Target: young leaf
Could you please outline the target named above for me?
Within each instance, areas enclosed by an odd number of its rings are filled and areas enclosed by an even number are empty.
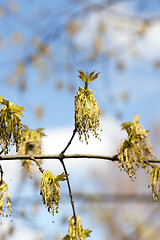
[[[58,181],[63,181],[67,180],[67,176],[69,175],[65,175],[64,171],[63,173],[57,176],[56,179]]]
[[[126,130],[134,124],[132,122],[128,122],[126,123],[121,124],[122,128],[122,130]]]
[[[135,122],[139,122],[138,121],[140,118],[140,116],[134,115],[133,117],[133,121]]]
[[[100,73],[100,72],[95,74],[94,76],[94,72],[96,71],[92,72],[89,76],[89,78],[88,82],[94,81],[94,80],[98,78],[98,76]],[[91,78],[90,76],[91,74]]]
[[[1,96],[0,96],[0,103],[1,105],[3,101],[3,97]]]
[[[78,69],[79,75],[78,76],[81,80],[85,82],[85,75],[83,71],[79,70]]]
[[[82,232],[84,233],[84,237],[87,237],[85,238],[90,237],[90,233],[93,231],[86,229]]]
[[[95,72],[95,69],[94,71],[90,73],[89,78],[89,79],[93,79],[92,78]]]

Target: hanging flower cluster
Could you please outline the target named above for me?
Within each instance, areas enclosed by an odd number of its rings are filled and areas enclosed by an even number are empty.
[[[42,174],[42,175],[40,183],[40,195],[42,195],[42,199],[44,204],[45,204],[48,209],[48,212],[52,213],[53,216],[55,210],[57,214],[58,212],[59,205],[60,199],[60,189],[59,191],[60,186],[59,181],[65,181],[67,176],[63,173],[60,175],[56,176],[56,174],[53,175],[50,171],[44,171]]]
[[[12,212],[11,202],[9,194],[8,187],[7,183],[3,181],[1,181],[0,184],[0,215],[7,217],[8,215],[4,210],[5,205],[8,208],[9,212],[9,216],[11,216]],[[4,204],[4,200],[6,200],[6,204]]]
[[[86,76],[80,69],[78,77],[85,82],[85,86],[84,88],[80,88],[75,97],[75,103],[74,101],[75,109],[75,128],[79,135],[79,138],[82,142],[82,136],[84,135],[85,142],[88,143],[89,133],[90,130],[94,136],[99,138],[98,135],[97,130],[99,130],[99,124],[100,126],[99,117],[100,113],[99,108],[97,102],[94,97],[93,93],[91,89],[88,89],[88,83],[94,80],[98,77],[99,73],[95,73],[95,71],[91,72],[89,76],[87,71]]]
[[[17,105],[15,105],[7,100],[3,99],[4,98],[0,96],[0,104],[3,106],[1,110],[0,111],[0,144],[2,149],[5,154],[7,154],[10,149],[9,148],[11,144],[14,145],[16,145],[16,151],[18,152],[21,141],[21,137],[22,133],[21,129],[22,127],[20,116],[22,116],[24,115],[20,112],[24,111],[24,108]]]
[[[158,201],[159,197],[160,187],[160,167],[157,167],[155,164],[155,166],[150,172],[151,182],[153,197],[154,201]]]
[[[148,131],[144,130],[142,126],[138,121],[140,117],[135,115],[134,115],[133,119],[133,123],[131,122],[123,123],[122,125],[122,129],[126,130],[128,137],[121,143],[118,158],[119,156],[119,165],[120,169],[124,169],[132,180],[135,175],[136,171],[141,165],[148,173],[147,161],[155,158],[148,135]]]
[[[91,231],[87,229],[84,230],[82,224],[80,217],[78,217],[80,216],[76,217],[76,223],[74,218],[75,217],[69,218],[69,224],[68,235],[67,235],[62,239],[67,240],[84,240],[89,237],[90,237],[90,235]]]
[[[18,154],[21,155],[26,155],[31,154],[40,155],[42,150],[42,137],[46,135],[42,132],[44,130],[41,128],[36,129],[38,130],[32,130],[28,128],[28,127],[24,125],[22,131],[22,142],[21,142]],[[32,161],[30,160],[23,159],[22,161],[22,165],[29,173],[31,178],[32,176]],[[42,160],[41,159],[37,159],[38,163],[41,164],[42,162]]]

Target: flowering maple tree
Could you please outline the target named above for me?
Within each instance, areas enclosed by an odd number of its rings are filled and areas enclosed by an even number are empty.
[[[42,201],[52,215],[58,212],[61,197],[60,192],[60,182],[67,181],[68,190],[70,198],[73,214],[69,219],[69,223],[68,234],[63,238],[66,240],[83,240],[90,237],[91,230],[83,228],[81,219],[76,214],[75,206],[70,185],[69,176],[64,162],[64,158],[67,158],[66,151],[70,145],[76,133],[78,133],[81,141],[84,139],[87,144],[91,132],[95,137],[100,139],[98,135],[98,131],[100,128],[100,112],[97,101],[94,97],[92,90],[88,88],[89,83],[97,79],[99,74],[94,71],[89,74],[78,69],[79,73],[78,77],[85,83],[84,89],[80,87],[75,97],[75,126],[72,137],[63,151],[56,156],[48,156],[51,158],[58,158],[63,166],[64,172],[58,176],[50,171],[42,168],[42,160],[49,157],[42,154],[41,150],[42,146],[42,142],[41,140],[44,135],[42,127],[35,130],[30,129],[21,123],[22,112],[24,111],[24,107],[17,106],[0,96],[0,102],[1,106],[0,115],[0,145],[2,150],[1,153],[0,160],[6,157],[1,155],[3,154],[7,155],[7,159],[20,159],[22,162],[22,167],[26,169],[29,173],[30,177],[32,177],[32,162],[35,161],[41,173],[40,186],[40,194],[42,197]],[[153,199],[157,201],[159,197],[160,183],[160,167],[155,162],[155,158],[149,138],[148,133],[139,122],[139,116],[134,115],[133,122],[122,123],[122,128],[127,134],[127,138],[123,140],[116,155],[112,157],[102,156],[91,156],[94,158],[108,159],[119,162],[119,168],[124,170],[129,176],[133,180],[139,167],[144,169],[146,174],[150,173],[150,177],[153,195]],[[12,212],[11,202],[7,183],[3,179],[3,172],[1,164],[0,166],[0,215],[4,216],[8,216],[5,210],[5,205],[11,216]],[[18,155],[10,156],[8,154],[12,145],[15,145]],[[83,156],[67,156],[70,157],[82,157]]]

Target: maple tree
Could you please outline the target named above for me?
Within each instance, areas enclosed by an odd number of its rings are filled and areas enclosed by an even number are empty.
[[[12,157],[21,160],[23,172],[28,171],[30,176],[34,178],[34,163],[36,163],[41,173],[46,171],[41,166],[43,159],[41,146],[44,133],[43,129],[39,128],[38,124],[46,129],[46,115],[51,128],[55,125],[55,111],[58,119],[63,119],[58,113],[63,113],[61,102],[62,94],[75,95],[75,125],[78,130],[73,130],[72,139],[76,133],[81,141],[89,142],[92,135],[99,139],[100,121],[100,113],[110,115],[123,122],[127,121],[130,115],[142,113],[142,121],[151,132],[151,138],[156,154],[159,150],[159,130],[158,103],[159,93],[154,95],[158,80],[159,79],[150,75],[153,70],[158,76],[160,67],[159,55],[155,54],[155,50],[159,41],[157,30],[159,23],[159,16],[157,12],[159,7],[158,1],[151,2],[143,1],[103,1],[98,2],[86,1],[59,1],[55,3],[35,0],[30,4],[20,1],[1,1],[0,8],[1,32],[0,42],[1,56],[1,83],[3,98],[2,99],[10,104],[9,109],[2,114],[4,131],[0,131],[2,139],[9,138],[5,140],[1,140],[0,145],[4,148],[3,152],[7,154],[2,156],[6,163],[11,146],[15,145],[18,151],[18,155]],[[158,201],[159,193],[159,167],[148,137],[148,133],[141,125],[138,116],[134,115],[134,120],[122,125],[123,132],[126,131],[127,138],[121,143],[118,154],[108,159],[119,163],[119,168],[127,173],[133,181],[137,175],[137,170],[142,168],[150,180],[154,199]],[[78,67],[87,71],[94,69],[101,71],[101,78],[98,84],[87,83],[77,91],[80,83],[73,78]],[[17,102],[24,107],[31,123],[33,129],[28,128],[24,119],[25,125],[20,125],[19,119],[22,118],[23,110],[17,108],[17,112],[12,111],[12,105],[17,106],[6,99],[8,99],[15,103],[17,94],[24,97],[22,102]],[[108,215],[107,224],[114,225],[114,234],[119,229],[115,218],[110,216],[109,210],[103,209]],[[68,157],[73,158],[73,155],[67,156],[63,150],[63,154],[54,156],[46,156],[46,158],[63,160]],[[11,206],[6,187],[7,182],[4,187],[3,195],[6,200],[6,205]],[[15,123],[5,122],[6,116],[12,112]],[[46,86],[50,86],[51,93],[49,103],[45,94]],[[78,74],[83,81],[91,74],[85,75],[81,70]],[[73,108],[68,105],[66,119],[73,116],[68,112]],[[106,156],[95,156],[99,159],[107,159]],[[79,158],[87,158],[87,155],[81,154]],[[86,102],[90,99],[90,109]],[[128,77],[127,72],[133,72]],[[37,86],[40,94],[37,96]],[[6,178],[2,168],[1,173]],[[34,158],[30,154],[34,151]],[[114,175],[114,168],[110,175]],[[22,134],[21,142],[18,140]],[[85,108],[80,108],[82,103]],[[132,106],[133,97],[135,102]],[[94,99],[96,95],[98,102]],[[7,108],[6,104],[1,106]],[[96,121],[92,121],[95,116]],[[32,144],[35,139],[36,144]],[[155,161],[150,163],[150,159]],[[8,207],[8,216],[10,211]]]
[[[6,155],[8,154],[11,145],[15,145],[19,155],[11,157],[7,155],[7,159],[18,159],[22,160],[22,165],[29,173],[30,177],[32,177],[32,161],[36,162],[41,173],[40,188],[40,195],[42,195],[42,200],[51,214],[58,213],[58,210],[60,202],[60,181],[67,181],[70,199],[73,212],[73,216],[69,218],[69,228],[68,233],[64,238],[69,240],[82,240],[90,236],[91,230],[83,229],[80,217],[77,216],[73,199],[68,173],[63,159],[68,157],[65,153],[67,149],[72,143],[72,141],[76,133],[80,134],[78,139],[82,140],[82,134],[87,144],[88,142],[90,131],[95,137],[99,137],[97,131],[99,128],[99,110],[98,105],[93,95],[92,91],[88,88],[88,84],[97,78],[99,74],[94,71],[89,74],[79,70],[79,78],[86,83],[84,88],[80,88],[75,98],[75,126],[72,137],[65,148],[61,153],[54,157],[60,160],[64,170],[64,172],[57,176],[48,170],[44,170],[41,165],[43,159],[48,157],[44,155],[41,156],[41,146],[42,148],[41,138],[44,136],[43,129],[31,130],[26,126],[23,126],[21,122],[20,116],[23,116],[21,112],[24,111],[23,107],[20,107],[0,97],[1,110],[0,111],[0,130],[1,134],[0,138],[1,144],[1,155],[0,160],[4,159],[2,152]],[[156,159],[151,146],[148,136],[148,131],[144,130],[142,126],[139,122],[139,117],[135,115],[132,122],[123,123],[122,128],[127,132],[128,136],[121,144],[117,154],[113,157],[101,156],[91,156],[94,158],[109,159],[113,161],[119,161],[119,168],[125,170],[131,179],[136,175],[137,168],[142,167],[147,175],[149,172],[149,168],[151,168],[150,174],[153,197],[156,202],[159,197],[160,173],[160,169],[154,161]],[[1,165],[0,172],[1,172],[0,185],[0,214],[7,217],[7,213],[5,210],[5,201],[10,215],[12,214],[12,210],[7,183],[3,179],[3,170]],[[70,157],[78,157],[74,155]],[[85,156],[78,156],[79,158]]]

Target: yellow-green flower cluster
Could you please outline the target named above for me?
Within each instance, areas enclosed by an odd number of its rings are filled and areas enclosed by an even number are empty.
[[[88,89],[88,83],[92,81],[98,77],[98,73],[94,75],[93,71],[88,77],[88,73],[87,72],[86,77],[83,72],[79,70],[80,75],[79,76],[84,82],[85,80],[85,87],[83,88],[79,88],[79,90],[76,96],[75,97],[75,103],[74,101],[75,109],[75,128],[79,135],[79,138],[82,142],[82,137],[84,134],[84,138],[87,144],[88,142],[89,134],[89,130],[94,136],[99,138],[98,135],[97,130],[99,130],[99,124],[100,126],[99,117],[100,113],[99,108],[97,102],[94,97],[93,93],[91,89]]]
[[[159,199],[160,185],[160,168],[155,166],[155,168],[153,168],[150,172],[151,180],[152,192],[154,200],[157,201]]]
[[[155,158],[148,135],[148,131],[144,130],[142,126],[139,122],[139,116],[134,115],[133,119],[133,123],[129,122],[122,124],[122,129],[125,129],[128,135],[128,137],[121,143],[119,153],[119,165],[120,169],[124,169],[127,173],[132,180],[134,175],[135,176],[136,171],[141,165],[148,173],[147,161],[151,159]]]
[[[25,108],[15,105],[7,100],[4,100],[0,95],[0,104],[3,105],[4,105],[0,111],[0,142],[1,148],[2,148],[4,153],[7,154],[9,150],[10,144],[15,145],[16,145],[16,150],[18,153],[20,142],[21,144],[21,138],[22,132],[21,130],[22,126],[20,116],[22,116],[24,115],[20,112],[25,110],[23,109]]]
[[[4,210],[4,197],[6,200],[6,206],[9,210],[9,216],[11,216],[12,212],[11,202],[8,189],[8,186],[6,182],[2,181],[0,184],[0,215],[7,217],[8,215]]]
[[[18,154],[20,155],[24,155],[31,154],[40,155],[42,150],[42,137],[46,135],[41,131],[44,129],[40,128],[36,129],[38,130],[32,130],[27,127],[28,126],[23,126],[22,133],[22,142],[21,142]],[[30,160],[23,159],[22,162],[22,166],[30,173],[30,177],[32,177],[32,161]],[[42,162],[42,160],[41,159],[37,159],[38,163],[41,164]]]
[[[40,195],[42,195],[42,199],[44,204],[45,204],[48,209],[48,211],[54,215],[54,208],[57,214],[58,212],[59,205],[60,199],[60,192],[59,187],[60,189],[59,181],[64,181],[66,180],[66,176],[63,172],[61,175],[56,176],[56,174],[53,175],[50,171],[44,171],[42,174],[41,180],[40,183]]]
[[[74,217],[70,218],[69,219],[69,224],[68,235],[67,235],[62,239],[67,240],[84,240],[88,237],[90,237],[90,235],[91,231],[87,229],[84,230],[82,224],[80,217],[78,217],[80,216],[76,217],[76,223]]]

